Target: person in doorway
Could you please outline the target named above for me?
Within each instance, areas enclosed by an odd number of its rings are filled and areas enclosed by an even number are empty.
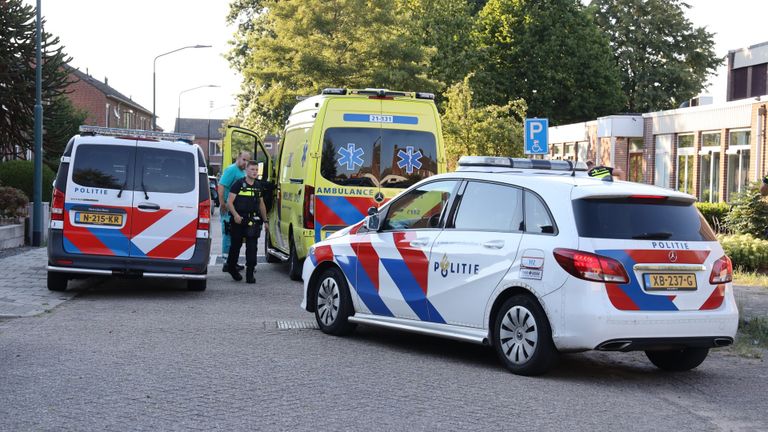
[[[267,224],[267,213],[263,197],[268,188],[265,182],[258,180],[259,172],[258,162],[251,160],[247,164],[245,177],[236,181],[231,187],[227,202],[227,207],[231,216],[230,232],[231,242],[228,254],[228,271],[234,280],[241,281],[242,277],[236,266],[240,250],[244,239],[246,244],[246,283],[255,283],[254,273],[257,262],[257,244],[263,224]]]
[[[763,177],[762,182],[760,189],[760,193],[762,197],[768,195],[768,175],[767,175]]]
[[[231,244],[230,233],[231,218],[227,210],[227,204],[229,192],[233,184],[237,181],[245,177],[245,171],[247,163],[251,158],[250,152],[246,151],[240,151],[234,163],[224,170],[218,185],[218,192],[221,208],[220,213],[220,217],[222,232],[222,257],[225,262],[222,269],[223,272],[228,272],[228,252]],[[235,270],[242,270],[244,267],[238,264],[235,258]]]

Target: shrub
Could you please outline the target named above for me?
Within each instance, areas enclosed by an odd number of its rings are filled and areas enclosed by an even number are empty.
[[[726,254],[731,258],[734,268],[738,268],[748,271],[756,271],[768,267],[768,240],[760,239],[748,234],[738,234],[736,235],[718,235],[718,239]]]
[[[732,202],[733,206],[726,218],[726,226],[731,233],[746,234],[750,234],[756,237],[764,238],[768,227],[768,204],[759,193],[760,183],[751,183],[746,190],[736,196]]]
[[[29,201],[24,192],[16,188],[5,186],[0,186],[0,217],[18,217],[24,215],[26,212],[26,207]]]
[[[727,216],[731,209],[731,205],[727,203],[719,203],[697,202],[695,205],[709,224],[716,232],[721,233],[728,232],[725,222]]]
[[[24,192],[28,200],[32,201],[33,197],[34,165],[33,161],[19,160],[13,160],[0,163],[0,181],[3,185],[13,187],[19,189]],[[55,173],[50,168],[44,164],[43,166],[42,193],[42,201],[50,201],[52,193],[52,183],[55,177]]]

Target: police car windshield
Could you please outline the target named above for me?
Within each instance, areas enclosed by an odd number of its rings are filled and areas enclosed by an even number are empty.
[[[623,198],[619,199],[580,199],[572,201],[578,231],[581,237],[638,240],[715,241],[715,234],[693,204],[673,201]]]
[[[432,132],[374,128],[329,128],[324,135],[321,165],[321,173],[323,177],[339,185],[350,186],[397,188],[406,188],[425,178],[437,173],[436,140]]]

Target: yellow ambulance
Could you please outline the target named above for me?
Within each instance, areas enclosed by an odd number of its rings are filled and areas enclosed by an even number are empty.
[[[392,91],[384,89],[355,89],[328,88],[319,95],[303,99],[292,109],[284,131],[272,178],[276,186],[274,202],[269,213],[269,228],[266,234],[266,255],[269,262],[289,261],[289,277],[295,280],[301,279],[302,262],[312,244],[345,227],[361,221],[370,207],[379,206],[404,189],[424,178],[447,171],[439,114],[434,102],[434,95],[429,93]]]

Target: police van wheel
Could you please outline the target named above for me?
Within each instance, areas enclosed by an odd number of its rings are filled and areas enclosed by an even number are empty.
[[[316,285],[313,291],[316,297],[315,317],[319,327],[324,333],[339,336],[348,335],[354,330],[356,326],[348,321],[349,316],[353,313],[353,308],[347,284],[345,278],[337,268],[333,267],[325,270],[317,280]]]
[[[549,370],[557,361],[557,351],[552,340],[551,329],[545,313],[536,300],[526,295],[515,295],[505,301],[494,319],[492,339],[494,348],[499,358],[506,368],[515,374],[529,376],[542,374]]]
[[[205,291],[207,287],[207,279],[198,280],[194,279],[191,279],[187,281],[187,289],[190,291]]]
[[[645,351],[646,355],[653,364],[660,369],[670,371],[687,371],[696,368],[708,357],[709,348],[684,348],[686,349],[658,351]]]
[[[51,291],[65,291],[67,287],[68,279],[67,275],[65,273],[55,272],[50,272],[50,270],[47,274],[47,288]]]
[[[289,245],[290,249],[288,263],[289,266],[288,273],[290,279],[296,281],[302,281],[302,265],[301,261],[298,257],[293,237],[291,234],[289,241]]]
[[[271,237],[269,233],[269,229],[265,229],[265,249],[266,261],[269,263],[280,263],[281,261],[279,257],[275,256],[270,253],[270,249],[272,249]]]

